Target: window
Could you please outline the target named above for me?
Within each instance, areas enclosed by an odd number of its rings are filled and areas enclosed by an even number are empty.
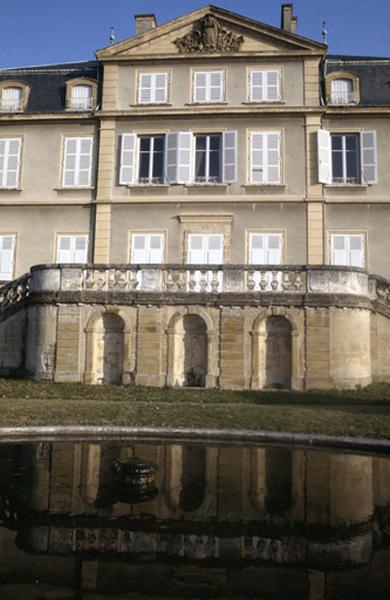
[[[250,134],[250,182],[254,184],[265,185],[280,184],[281,180],[280,153],[280,140],[281,136],[280,132],[265,132],[257,131]]]
[[[211,71],[199,72],[195,71],[193,75],[193,102],[201,103],[212,102],[222,102],[224,99],[224,71]]]
[[[209,135],[195,135],[195,183],[216,183],[221,182],[221,165],[222,143],[222,136],[219,134],[213,134]]]
[[[353,267],[365,267],[365,238],[364,234],[346,234],[336,233],[330,235],[330,263],[333,265],[337,265]]]
[[[347,104],[354,103],[355,99],[353,80],[349,79],[335,79],[331,81],[331,104]]]
[[[88,110],[93,108],[93,87],[90,85],[76,85],[71,87],[71,96],[69,106],[71,108],[74,110]]]
[[[372,184],[377,182],[376,131],[365,131],[358,133],[331,133],[324,130],[318,130],[318,160],[319,182],[327,184],[343,185]]]
[[[139,139],[139,171],[138,182],[142,184],[160,184],[164,183],[164,154],[165,136],[141,136]]]
[[[161,264],[164,260],[164,234],[146,234],[137,233],[132,235],[131,252],[131,262],[134,264]]]
[[[223,234],[188,234],[188,245],[187,264],[223,264]]]
[[[122,134],[121,143],[119,185],[143,184],[183,184],[204,183],[211,184],[219,182],[232,183],[237,180],[237,131],[227,131],[219,134],[194,134],[190,132],[171,132],[164,136],[160,135],[152,136],[138,136],[134,133]]]
[[[0,141],[0,188],[9,189],[13,189],[18,187],[19,183],[20,159],[21,151],[21,138],[2,138]]]
[[[249,73],[249,101],[254,102],[272,102],[279,101],[281,97],[280,86],[280,70],[251,70]]]
[[[56,263],[84,263],[88,262],[88,235],[59,235],[57,239],[57,244]]]
[[[91,186],[92,158],[93,137],[72,137],[70,138],[65,138],[64,142],[63,187],[87,187]]]
[[[23,91],[21,87],[6,87],[2,89],[1,100],[0,106],[2,111],[18,111],[22,109],[22,103]]]
[[[138,81],[138,102],[141,104],[160,104],[167,103],[168,99],[168,73],[140,73]]]
[[[277,265],[282,264],[282,247],[283,237],[282,233],[250,233],[248,240],[249,244],[248,252],[249,264],[270,265]]]
[[[16,235],[0,235],[0,281],[7,281],[12,280],[13,276],[14,266],[14,255]]]

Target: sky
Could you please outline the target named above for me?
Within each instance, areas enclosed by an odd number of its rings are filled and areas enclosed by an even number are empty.
[[[134,34],[134,13],[154,13],[159,24],[206,5],[208,0],[181,0],[177,2],[170,0],[0,0],[1,33],[0,38],[0,68],[85,60],[93,60],[95,51],[109,44],[110,26],[114,27],[116,41],[120,41]],[[294,13],[298,18],[298,34],[321,41],[322,22],[327,21],[329,52],[333,54],[348,54],[376,56],[390,56],[390,0],[294,0]],[[284,0],[214,0],[210,3],[275,26],[280,27],[280,7]]]

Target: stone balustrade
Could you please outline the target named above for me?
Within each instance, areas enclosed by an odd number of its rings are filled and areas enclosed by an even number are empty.
[[[2,287],[0,287],[0,321],[17,309],[19,305],[22,306],[29,295],[31,275],[28,273],[6,284]]]

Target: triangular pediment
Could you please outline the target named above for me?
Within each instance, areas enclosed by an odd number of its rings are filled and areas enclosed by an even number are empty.
[[[175,19],[144,33],[132,37],[97,52],[97,58],[101,60],[124,60],[133,58],[171,56],[203,57],[219,55],[256,54],[265,55],[312,54],[323,54],[326,50],[326,45],[308,39],[213,6],[207,6],[182,17]]]

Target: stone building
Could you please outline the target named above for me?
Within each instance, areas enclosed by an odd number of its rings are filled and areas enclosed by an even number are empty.
[[[136,35],[97,52],[96,61],[0,70],[0,281],[0,373],[23,373],[47,380],[238,388],[284,387],[288,388],[351,387],[390,378],[390,262],[390,176],[389,163],[390,59],[327,55],[327,45],[299,36],[291,4],[284,4],[280,29],[210,5],[157,27],[154,15],[136,15]]]

